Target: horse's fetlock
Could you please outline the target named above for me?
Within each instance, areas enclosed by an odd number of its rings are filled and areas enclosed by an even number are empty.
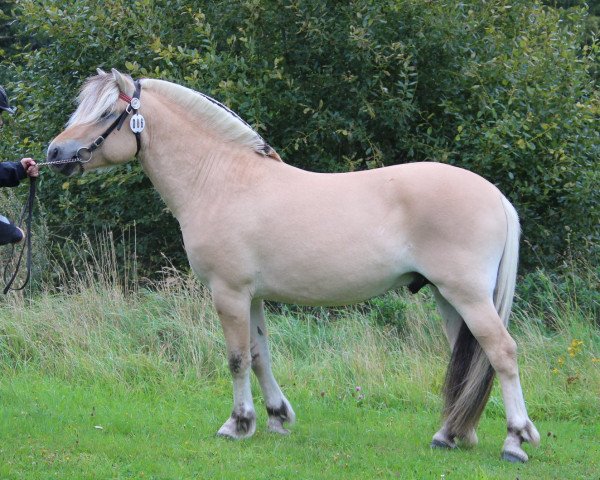
[[[512,423],[507,426],[507,431],[508,437],[511,437],[519,441],[519,444],[526,442],[531,444],[535,446],[539,445],[540,440],[540,436],[536,428],[532,422],[528,418],[523,421],[516,424]]]
[[[282,421],[287,421],[289,418],[289,411],[286,404],[283,400],[278,407],[271,407],[267,405],[266,409],[269,416],[270,417],[278,418]]]
[[[254,425],[256,420],[255,412],[242,410],[237,412],[234,410],[231,415],[231,418],[234,419],[236,427],[236,431],[240,434],[244,435],[253,430]]]

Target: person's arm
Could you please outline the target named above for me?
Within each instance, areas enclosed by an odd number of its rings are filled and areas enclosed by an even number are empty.
[[[12,243],[18,243],[23,239],[24,235],[23,231],[17,227],[4,216],[0,215],[0,245],[4,245]]]
[[[0,187],[11,187],[19,185],[20,181],[26,177],[26,171],[24,167],[21,162],[0,162]]]

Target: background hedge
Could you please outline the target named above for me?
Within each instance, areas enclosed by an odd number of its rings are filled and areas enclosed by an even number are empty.
[[[314,0],[247,0],[237,1],[125,0],[58,2],[47,0],[0,1],[2,32],[0,36],[0,83],[6,86],[20,112],[0,132],[0,159],[16,159],[26,154],[41,158],[48,143],[64,126],[81,82],[98,68],[116,68],[137,77],[164,78],[212,95],[236,111],[260,132],[288,163],[311,170],[325,172],[357,170],[412,161],[436,160],[471,169],[495,183],[515,204],[521,216],[524,234],[522,265],[557,267],[567,253],[597,258],[600,220],[599,114],[597,20],[581,1],[471,0],[437,2],[424,0],[353,0],[345,2]],[[149,275],[165,262],[163,254],[178,266],[186,265],[178,226],[135,161],[117,169],[67,179],[44,170],[40,184],[40,202],[51,242],[68,258],[68,240],[108,229],[123,246],[135,241],[140,268]]]

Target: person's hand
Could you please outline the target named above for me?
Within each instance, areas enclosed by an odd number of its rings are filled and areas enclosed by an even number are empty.
[[[39,175],[39,168],[36,163],[32,158],[23,158],[20,162],[29,177],[38,177]]]

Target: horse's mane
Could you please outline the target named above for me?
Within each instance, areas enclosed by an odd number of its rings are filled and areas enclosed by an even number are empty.
[[[209,96],[170,82],[154,79],[142,79],[142,105],[143,103],[143,90],[147,89],[159,94],[190,112],[200,117],[227,141],[247,146],[259,154],[281,160],[276,152],[265,142],[263,138],[235,113],[227,107]],[[103,114],[115,112],[119,92],[119,87],[112,74],[102,73],[87,79],[82,88],[77,99],[78,107],[69,119],[67,126],[91,124],[99,120]]]

